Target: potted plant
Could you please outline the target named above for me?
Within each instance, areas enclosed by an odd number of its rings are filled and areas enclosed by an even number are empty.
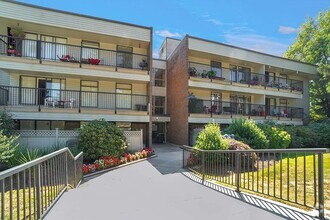
[[[202,79],[203,78],[207,78],[208,76],[208,72],[205,70],[204,69],[202,73],[201,74]]]
[[[216,75],[216,72],[213,70],[211,70],[207,72],[207,74],[210,79],[214,79]]]
[[[11,35],[16,38],[23,39],[25,38],[25,33],[21,27],[17,26],[13,27],[12,26],[10,33],[11,31]]]
[[[195,77],[197,76],[197,71],[195,67],[190,67],[188,71],[190,76]]]

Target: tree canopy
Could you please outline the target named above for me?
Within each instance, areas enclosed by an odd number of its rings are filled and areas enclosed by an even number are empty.
[[[313,80],[310,87],[310,115],[311,119],[316,121],[330,117],[330,10],[320,14],[315,18],[309,18],[301,27],[296,40],[288,49],[284,55],[285,57],[308,63],[318,65],[317,79]]]

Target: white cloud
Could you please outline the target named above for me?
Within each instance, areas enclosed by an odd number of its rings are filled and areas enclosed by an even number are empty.
[[[182,35],[177,32],[175,32],[173,33],[167,30],[158,30],[154,33],[156,33],[156,35],[163,37],[182,37]]]
[[[205,21],[213,23],[213,24],[219,26],[217,25],[221,25],[224,24],[220,21],[216,19],[211,19],[213,18],[209,19],[206,19]]]
[[[233,34],[227,34],[223,35],[227,43],[228,43],[235,46],[246,48],[253,50],[270,54],[275,55],[282,56],[284,52],[285,52],[289,45],[284,44],[279,42],[275,39],[270,38],[262,35],[254,34],[243,34],[239,35]]]
[[[159,55],[157,50],[154,50],[152,56],[152,57],[157,59],[158,57],[159,59]]]
[[[286,26],[279,26],[279,27],[278,31],[282,34],[292,34],[297,33],[299,32],[299,28],[297,28]]]

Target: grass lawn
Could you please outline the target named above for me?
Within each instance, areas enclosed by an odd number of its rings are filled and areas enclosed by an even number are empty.
[[[266,168],[260,169],[257,171],[241,173],[241,189],[250,193],[256,193],[258,195],[271,198],[286,203],[297,206],[301,208],[308,209],[307,206],[311,208],[318,204],[318,196],[316,205],[314,199],[314,189],[318,190],[318,186],[314,184],[313,155],[307,155],[306,157],[305,166],[304,165],[304,159],[303,155],[299,154],[296,160],[294,155],[283,155],[282,160],[277,157],[277,161],[268,167],[265,165]],[[330,153],[324,154],[324,191],[325,209],[330,210]],[[208,175],[205,177],[216,180],[220,180],[219,176]],[[225,177],[223,181],[228,181],[228,178],[235,180],[235,174]],[[318,169],[317,164],[317,155],[316,158],[316,173]],[[297,169],[295,169],[295,164],[297,164]],[[316,174],[316,180],[319,178]],[[283,171],[281,175],[280,169]],[[304,193],[307,196],[304,198]],[[304,166],[306,171],[304,173]]]
[[[18,190],[12,190],[12,211],[10,208],[10,195],[9,191],[5,192],[5,215],[4,219],[10,219],[11,214],[10,213],[11,210],[12,212],[13,219],[20,219],[24,219],[24,213],[26,218],[26,219],[33,220],[31,219],[36,219],[35,212],[36,212],[34,200],[35,194],[33,186],[30,190],[30,192],[27,188],[25,191],[25,213],[23,205],[24,203],[23,196],[24,194],[23,189]],[[43,194],[42,198],[42,202],[44,207],[44,210],[46,210],[46,205],[49,206],[50,202],[54,199],[55,193],[55,187],[43,187],[42,190]],[[59,189],[63,189],[65,185],[61,185]],[[19,200],[17,200],[17,195],[19,192]],[[19,218],[17,217],[18,211],[19,210],[19,214],[20,216]],[[31,198],[31,205],[29,202],[29,198]],[[0,205],[0,214],[2,210]],[[19,209],[18,208],[18,202],[19,204]]]

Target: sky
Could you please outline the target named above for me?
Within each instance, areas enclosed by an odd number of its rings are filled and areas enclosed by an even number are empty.
[[[165,37],[171,37],[181,39],[187,34],[193,36],[224,43],[281,56],[286,50],[295,40],[300,26],[305,22],[308,17],[316,17],[319,12],[324,12],[330,9],[330,0],[271,0],[205,0],[201,1],[195,0],[169,0],[165,1],[145,0],[79,0],[58,0],[54,1],[38,0],[19,0],[22,2],[67,11],[146,26],[153,27],[153,54],[156,58],[158,50]]]

